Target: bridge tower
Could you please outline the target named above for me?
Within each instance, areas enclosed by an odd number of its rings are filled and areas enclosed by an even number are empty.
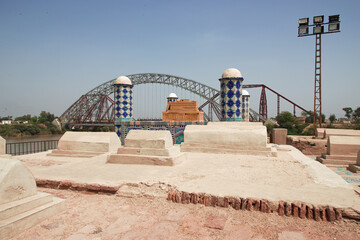
[[[250,105],[249,100],[250,96],[248,91],[244,90],[242,90],[242,115],[243,121],[249,122],[249,103]]]
[[[124,76],[120,76],[115,80],[114,85],[114,100],[115,104],[114,109],[114,116],[115,130],[119,137],[121,136],[121,122],[125,122],[132,121],[133,115],[133,103],[132,105],[133,97],[133,93],[132,91],[133,85],[131,81],[128,77]]]
[[[220,93],[221,115],[221,121],[243,121],[242,112],[242,86],[243,78],[240,71],[234,68],[229,68],[223,72],[222,77],[219,81],[220,81]]]

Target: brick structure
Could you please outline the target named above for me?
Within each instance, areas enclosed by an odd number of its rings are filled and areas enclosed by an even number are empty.
[[[203,122],[204,120],[204,113],[198,109],[198,105],[197,101],[191,101],[188,99],[174,100],[174,98],[172,98],[168,97],[168,103],[166,108],[166,112],[161,113],[163,114],[162,119],[164,121],[192,121]]]
[[[271,143],[273,143],[281,145],[285,145],[286,143],[287,133],[287,129],[281,128],[274,128],[271,134]]]

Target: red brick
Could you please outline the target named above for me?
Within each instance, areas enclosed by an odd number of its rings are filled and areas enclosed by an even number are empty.
[[[41,179],[36,179],[36,183],[38,187],[54,188],[54,189],[58,188],[58,187],[60,183],[60,181]]]
[[[61,181],[59,184],[58,188],[61,189],[69,189],[71,187],[72,183],[69,181]]]
[[[185,203],[188,204],[191,202],[190,198],[190,194],[187,192],[186,191],[185,198]]]
[[[229,207],[229,197],[226,197],[225,195],[224,200],[224,207],[227,208]]]
[[[258,211],[260,210],[260,200],[254,200],[253,210]]]
[[[176,202],[176,195],[177,191],[175,189],[172,193],[172,197],[171,200],[174,202]]]
[[[336,220],[341,220],[342,218],[342,213],[341,209],[335,208],[335,214]]]
[[[239,198],[234,198],[234,202],[233,206],[235,210],[240,210],[241,206],[241,199]]]
[[[306,216],[308,219],[314,219],[314,215],[313,208],[311,205],[307,205],[306,208],[307,211]]]
[[[247,203],[246,208],[248,211],[252,211],[253,209],[253,201],[254,203],[253,199],[247,199]]]
[[[260,208],[261,212],[270,213],[270,211],[269,204],[267,200],[261,200],[260,203],[261,204]]]
[[[207,206],[211,206],[211,196],[209,195],[204,195],[204,205]]]
[[[297,203],[292,203],[292,215],[295,217],[299,217],[299,208]]]
[[[70,189],[80,191],[84,191],[88,190],[88,188],[85,184],[77,183],[73,183],[71,187],[70,188]]]
[[[285,215],[285,211],[284,202],[280,201],[279,204],[278,208],[278,212],[279,216],[284,216]]]
[[[246,199],[241,198],[241,210],[245,210],[246,209],[247,201]]]
[[[199,194],[199,198],[198,203],[201,204],[205,204],[204,199],[204,194]]]
[[[199,200],[198,194],[194,193],[192,195],[192,202],[193,204],[197,204]]]
[[[172,195],[172,191],[171,191],[168,193],[167,200],[170,200]]]
[[[215,207],[216,206],[218,201],[218,197],[216,196],[211,196],[211,206]]]
[[[328,221],[334,221],[336,220],[335,211],[333,207],[330,207],[326,208],[326,213]]]
[[[320,208],[320,214],[321,218],[323,221],[327,221],[326,210],[325,208]]]
[[[291,203],[289,203],[285,202],[285,214],[286,216],[290,216],[292,214],[292,210]]]
[[[314,207],[314,220],[319,221],[321,220],[320,211],[320,209],[316,207]]]
[[[299,217],[303,219],[306,218],[306,206],[303,202],[300,207],[299,213]]]
[[[217,202],[217,206],[222,207],[224,207],[224,198],[222,197],[218,197]]]
[[[186,192],[182,191],[181,194],[181,203],[185,204],[186,202]]]
[[[175,197],[175,201],[176,203],[180,203],[181,201],[180,193],[181,194],[180,192],[176,192]]]

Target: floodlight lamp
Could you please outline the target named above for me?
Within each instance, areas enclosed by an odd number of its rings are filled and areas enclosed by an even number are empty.
[[[309,25],[309,18],[303,18],[299,19],[298,23],[299,21],[299,26],[308,25]]]
[[[313,34],[320,34],[324,32],[323,29],[324,31],[324,27],[322,26],[316,26],[314,27],[313,28]]]
[[[315,24],[319,24],[323,23],[324,19],[324,16],[317,16],[313,17],[313,23]]]
[[[338,23],[330,23],[328,27],[328,31],[332,32],[335,31],[339,31],[340,29],[340,24]]]
[[[339,22],[339,15],[331,15],[333,16],[329,16],[329,23],[334,23]]]
[[[309,31],[308,29],[310,28],[307,27],[299,27],[298,34],[300,36],[304,35],[308,35]]]

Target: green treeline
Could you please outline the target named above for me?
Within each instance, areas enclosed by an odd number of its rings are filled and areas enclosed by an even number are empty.
[[[0,136],[5,137],[18,137],[30,135],[40,135],[55,134],[59,134],[64,133],[51,123],[56,117],[52,114],[46,111],[42,111],[39,116],[32,116],[29,114],[20,117],[16,117],[13,121],[12,116],[3,117],[2,119],[0,116],[0,121],[5,120],[10,120],[14,122],[11,124],[4,124],[0,125]]]

